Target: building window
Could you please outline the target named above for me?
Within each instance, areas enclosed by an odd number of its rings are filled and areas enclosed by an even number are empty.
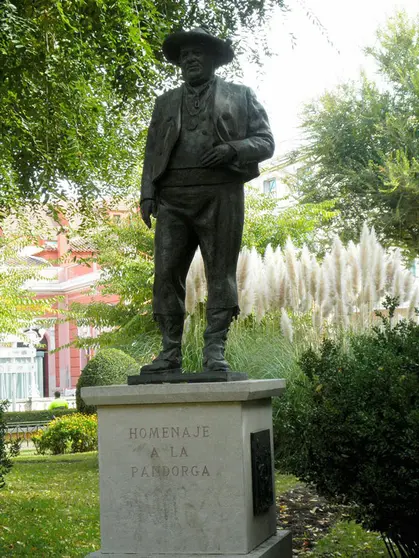
[[[277,190],[276,178],[271,178],[269,179],[264,181],[263,184],[263,193],[271,196],[276,196]]]

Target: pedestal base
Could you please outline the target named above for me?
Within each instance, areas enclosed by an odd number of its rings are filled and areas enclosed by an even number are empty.
[[[177,558],[292,558],[292,540],[290,531],[278,531],[276,535],[272,536],[258,547],[249,553],[245,554],[188,554],[176,555]],[[98,551],[88,555],[87,558],[169,558],[175,558],[173,555],[165,554],[106,554]]]
[[[183,372],[182,369],[171,370],[156,372],[146,372],[142,371],[139,375],[134,375],[128,376],[128,385],[156,384],[169,383],[198,383],[221,382],[241,381],[249,379],[246,373],[230,371],[219,371],[192,373]]]
[[[209,383],[84,387],[81,394],[85,402],[98,406],[101,534],[101,550],[92,556],[107,558],[228,558],[291,558],[291,535],[284,533],[276,535],[276,512],[273,470],[273,442],[271,397],[281,394],[284,388],[284,380],[256,380]]]

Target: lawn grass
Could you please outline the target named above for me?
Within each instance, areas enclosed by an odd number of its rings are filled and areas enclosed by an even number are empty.
[[[14,459],[14,466],[6,478],[6,486],[0,493],[0,558],[19,557],[44,558],[84,558],[88,553],[100,548],[98,483],[98,464],[97,453],[77,454],[53,456],[38,456],[25,451],[22,456]],[[352,558],[367,556],[386,556],[385,547],[377,534],[365,532],[360,526],[352,522],[339,522],[332,529],[327,536],[318,543],[314,551],[306,554],[313,556]],[[277,474],[275,478],[277,494],[284,493],[298,484],[299,480],[290,475]]]
[[[275,473],[275,487],[276,495],[282,494],[293,488],[301,483],[295,476],[286,474]]]
[[[379,534],[365,531],[361,526],[352,521],[339,521],[325,537],[318,542],[311,556],[320,557],[326,557],[355,558],[388,556],[384,543]]]
[[[8,557],[55,558],[84,558],[88,553],[100,548],[97,453],[50,456],[23,455],[14,459],[14,466],[6,478],[6,487],[0,492],[0,556],[4,558]]]

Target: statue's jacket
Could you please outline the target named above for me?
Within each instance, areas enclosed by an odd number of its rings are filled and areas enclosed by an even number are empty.
[[[229,169],[235,171],[243,184],[259,175],[258,163],[271,157],[274,151],[274,141],[266,112],[259,102],[251,89],[245,86],[227,82],[216,76],[214,87],[214,96],[212,112],[215,131],[221,143],[227,143],[235,149],[236,155],[232,163],[228,165]],[[181,127],[181,115],[183,86],[168,91],[156,99],[152,117],[148,132],[142,178],[141,199],[156,199],[156,184],[163,175],[167,167],[171,153],[178,139]]]

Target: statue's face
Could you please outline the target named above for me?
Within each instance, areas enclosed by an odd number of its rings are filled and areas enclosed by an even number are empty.
[[[212,55],[206,49],[199,45],[190,45],[182,48],[180,52],[180,58],[179,60],[183,78],[188,83],[192,85],[199,85],[209,80],[214,74],[214,60]]]

